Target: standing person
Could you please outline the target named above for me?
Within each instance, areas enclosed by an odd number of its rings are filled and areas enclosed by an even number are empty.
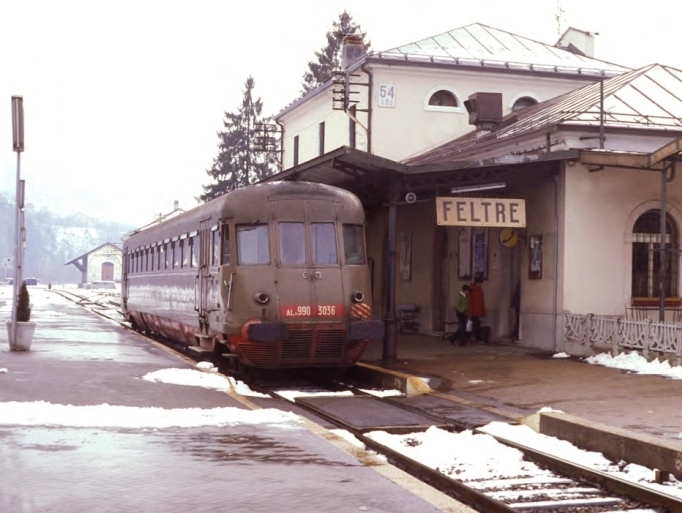
[[[479,273],[475,279],[474,283],[470,287],[471,292],[470,292],[468,300],[468,314],[472,321],[473,336],[478,341],[482,341],[481,332],[481,319],[485,314],[485,304],[484,295],[482,287],[483,278]]]
[[[463,347],[467,342],[467,333],[466,329],[468,305],[468,296],[470,289],[469,285],[464,285],[461,291],[458,295],[455,301],[455,310],[459,325],[457,333],[453,334],[450,339],[450,343],[454,345],[455,338],[459,339],[458,344]]]

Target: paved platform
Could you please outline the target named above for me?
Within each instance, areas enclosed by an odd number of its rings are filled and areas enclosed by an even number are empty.
[[[199,511],[269,512],[274,511],[318,512],[403,512],[472,511],[409,477],[397,469],[356,448],[344,451],[344,442],[310,421],[275,424],[236,423],[231,425],[176,428],[108,427],[46,424],[29,419],[12,424],[0,420],[0,511],[16,513],[154,512],[165,513]],[[248,401],[217,391],[195,387],[148,382],[141,379],[146,373],[167,368],[191,368],[192,364],[51,292],[30,287],[36,331],[31,352],[9,352],[5,331],[0,338],[0,367],[9,371],[0,375],[0,407],[12,408],[11,401],[24,405],[38,401],[61,405],[87,406],[103,404],[145,408],[235,408],[236,412],[250,408]],[[10,317],[9,305],[0,307],[0,316]],[[11,293],[9,289],[0,291],[0,300]],[[276,408],[279,402],[272,399],[270,404],[262,407]]]
[[[617,461],[623,460],[671,472],[682,480],[682,381],[653,375],[640,375],[586,363],[580,358],[551,358],[553,354],[507,343],[469,344],[460,348],[436,337],[420,335],[401,335],[398,340],[397,359],[389,362],[382,360],[382,344],[371,344],[362,360],[369,364],[364,370],[379,376],[383,383],[395,383],[418,394],[434,391],[437,396],[484,408],[508,418],[528,424],[541,433],[567,440],[582,448],[600,452]],[[537,413],[541,408],[551,408],[565,413]],[[420,381],[424,377],[428,387],[420,389]]]
[[[608,425],[682,442],[679,436],[682,430],[682,381],[651,375],[638,375],[600,366],[588,364],[578,358],[552,358],[552,354],[512,344],[498,343],[483,344],[471,343],[466,346],[453,346],[437,337],[421,335],[401,335],[398,341],[397,360],[393,362],[381,362],[382,348],[380,343],[371,344],[362,361],[417,376],[431,378],[430,385],[434,389],[509,411],[513,415],[529,415],[544,407],[548,407]]]

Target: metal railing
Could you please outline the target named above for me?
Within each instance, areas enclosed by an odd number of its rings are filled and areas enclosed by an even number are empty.
[[[652,353],[682,365],[682,322],[659,322],[649,319],[631,319],[619,316],[611,316],[588,314],[576,314],[568,312],[564,312],[565,339],[594,347],[600,350],[609,350],[614,356],[625,350],[636,350],[641,352],[643,356],[647,357]]]

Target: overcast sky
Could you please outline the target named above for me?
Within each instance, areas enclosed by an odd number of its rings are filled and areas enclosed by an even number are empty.
[[[22,156],[22,176],[27,182],[27,202],[48,203],[62,213],[78,210],[103,220],[145,224],[157,213],[171,211],[174,199],[184,208],[193,207],[217,149],[216,131],[221,129],[224,111],[237,109],[246,77],[252,74],[266,114],[275,113],[298,96],[306,64],[325,42],[325,33],[344,8],[368,33],[374,50],[386,50],[477,21],[554,45],[558,37],[556,0],[424,0],[403,2],[392,0],[290,0],[284,1],[186,0],[118,0],[112,3],[98,0],[0,0],[0,191],[14,192],[16,158],[11,145],[11,95],[24,96],[26,127],[26,151]],[[682,68],[679,22],[682,17],[682,2],[674,0],[627,4],[619,0],[562,0],[562,30],[570,26],[599,33],[596,39],[596,57],[634,68],[656,62]]]

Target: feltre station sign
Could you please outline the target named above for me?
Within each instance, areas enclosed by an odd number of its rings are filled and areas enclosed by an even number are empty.
[[[525,200],[521,199],[468,198],[460,197],[436,197],[437,225],[454,226],[506,227],[524,228],[526,224]]]

